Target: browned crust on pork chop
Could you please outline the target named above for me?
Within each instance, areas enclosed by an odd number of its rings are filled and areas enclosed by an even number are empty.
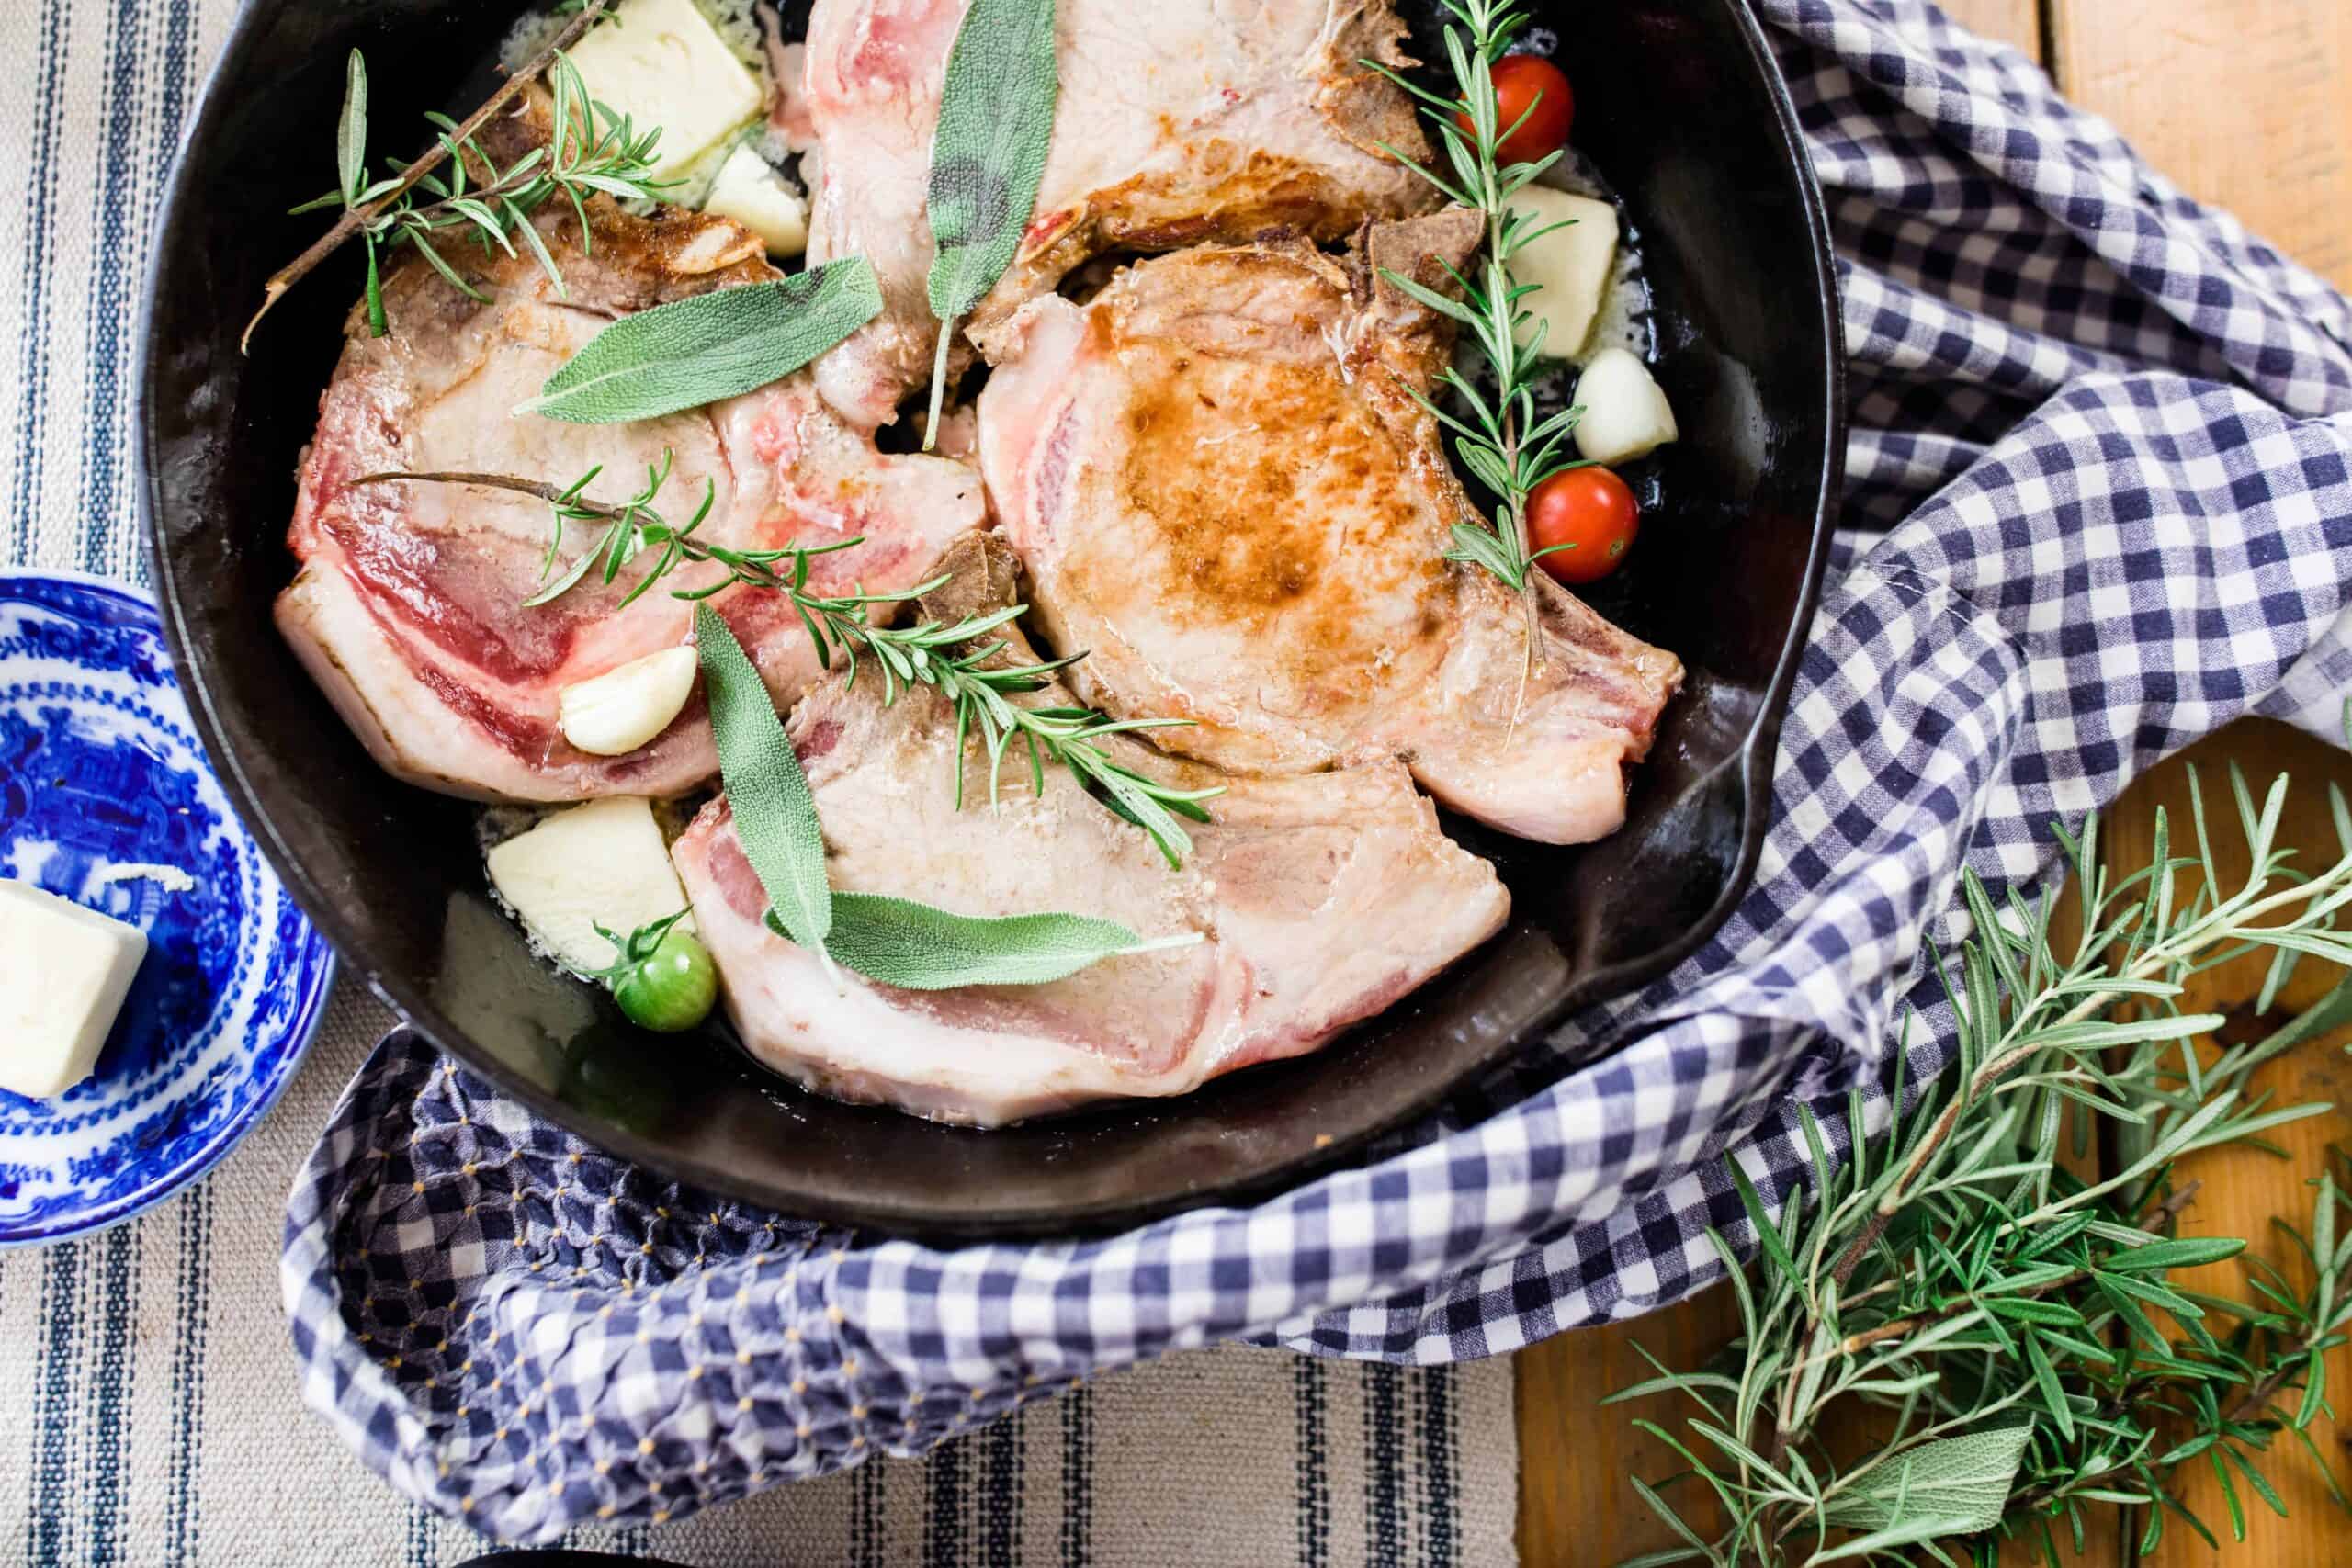
[[[1159,744],[1226,769],[1291,773],[1401,756],[1441,801],[1513,832],[1561,843],[1611,832],[1623,818],[1626,767],[1642,757],[1682,673],[1678,660],[1612,626],[1539,574],[1532,584],[1542,638],[1531,661],[1521,603],[1487,572],[1444,558],[1453,524],[1478,519],[1415,391],[1426,392],[1449,347],[1444,321],[1381,277],[1384,266],[1436,288],[1477,243],[1476,215],[1451,211],[1367,229],[1348,257],[1327,256],[1297,235],[1148,259],[1118,275],[1083,308],[1056,298],[1035,301],[1013,324],[1007,355],[979,401],[980,455],[999,519],[1030,571],[1040,624],[1057,646],[1093,650],[1070,677],[1083,697],[1118,716],[1183,716]]]

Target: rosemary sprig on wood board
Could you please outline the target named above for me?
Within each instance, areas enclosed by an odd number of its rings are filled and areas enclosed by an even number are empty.
[[[671,590],[676,599],[699,602],[736,584],[785,594],[792,604],[823,668],[831,670],[836,650],[848,661],[847,680],[854,682],[866,657],[880,669],[886,705],[907,685],[930,686],[954,705],[958,736],[978,735],[990,763],[989,800],[998,798],[1005,758],[1018,746],[1026,754],[1033,790],[1042,791],[1047,762],[1067,770],[1114,813],[1143,831],[1172,869],[1191,852],[1191,840],[1177,818],[1210,821],[1203,802],[1224,793],[1221,786],[1190,791],[1171,787],[1115,761],[1100,743],[1108,737],[1187,724],[1183,719],[1113,719],[1093,709],[1076,705],[1026,706],[1010,699],[1040,691],[1084,654],[1029,665],[1003,661],[1004,644],[990,636],[1027,611],[1020,604],[948,623],[922,620],[898,626],[873,624],[873,609],[911,603],[944,583],[943,577],[891,592],[818,593],[808,588],[812,560],[864,543],[855,536],[825,545],[741,551],[695,536],[716,500],[708,480],[694,515],[684,525],[668,523],[653,504],[671,474],[667,453],[638,493],[616,506],[597,502],[583,494],[602,471],[594,468],[567,488],[506,475],[458,472],[390,472],[363,476],[355,485],[408,481],[471,485],[533,496],[549,504],[554,525],[543,565],[544,584],[525,604],[547,604],[596,571],[607,585],[649,549],[654,557],[620,601],[624,607],[686,563],[717,563],[727,574],[701,587]],[[594,543],[559,575],[556,566],[567,522],[604,525]],[[964,803],[960,769],[956,800]]]
[[[368,295],[371,330],[379,337],[387,331],[379,288],[379,248],[413,243],[452,283],[472,294],[433,248],[430,234],[462,226],[513,254],[510,238],[520,237],[560,288],[560,275],[526,219],[559,189],[579,205],[587,191],[650,200],[659,187],[649,176],[659,127],[639,133],[625,119],[596,105],[562,53],[604,16],[609,0],[590,0],[539,51],[461,123],[433,115],[435,142],[419,158],[374,183],[366,175],[368,95],[364,59],[356,48],[348,57],[346,93],[336,137],[337,189],[293,209],[297,213],[340,204],[343,214],[329,231],[265,282],[264,299],[240,337],[243,352],[263,318],[291,287],[356,236],[368,250]],[[554,131],[548,143],[502,172],[492,164],[474,139],[481,128],[553,66]],[[469,156],[492,176],[469,185]],[[436,173],[446,162],[456,165],[447,177]],[[421,186],[429,199],[420,203],[413,193]]]
[[[1674,1392],[1693,1407],[1679,1429],[1636,1422],[1683,1459],[1684,1472],[1635,1490],[1684,1544],[1638,1561],[1781,1565],[1843,1561],[1994,1562],[2004,1539],[2025,1539],[2055,1565],[2062,1537],[2081,1549],[2095,1507],[2140,1508],[2135,1551],[2152,1551],[2172,1521],[2214,1541],[2175,1483],[2181,1465],[2209,1468],[2241,1540],[2251,1502],[2285,1512],[2265,1469],[2283,1438],[2308,1450],[2340,1504],[2347,1499],[2308,1429],[2327,1405],[2324,1357],[2352,1329],[2352,1164],[2315,1174],[2308,1228],[2282,1225],[2305,1265],[2294,1280],[2248,1256],[2252,1298],[2218,1297],[2173,1280],[2173,1272],[2242,1256],[2243,1240],[2177,1235],[2196,1187],[2175,1179],[2180,1159],[2327,1109],[2273,1106],[2248,1086],[2256,1067],[2352,1018],[2352,979],[2267,1039],[2201,1053],[2197,1042],[2222,1021],[2178,1010],[2189,976],[2252,952],[2272,957],[2267,1001],[2300,958],[2352,965],[2340,914],[2352,898],[2352,811],[2331,791],[2342,858],[2307,873],[2278,843],[2285,779],[2258,805],[2233,769],[2229,788],[2253,869],[2224,881],[2200,793],[2192,793],[2195,854],[2175,858],[2161,813],[2149,870],[2111,881],[2098,864],[2096,819],[2059,840],[2083,908],[2082,936],[2063,952],[2051,934],[2055,896],[1996,902],[1972,875],[1962,883],[1972,929],[1941,975],[1959,1030],[1959,1062],[1874,1136],[1860,1089],[1849,1100],[1842,1167],[1824,1129],[1800,1111],[1815,1177],[1773,1219],[1736,1165],[1731,1173],[1761,1248],[1752,1277],[1713,1231],[1740,1308],[1742,1334],[1712,1366],[1660,1374],[1615,1398]],[[2118,1173],[2086,1180],[2057,1168],[2070,1120],[2078,1137],[2100,1123],[2127,1134]],[[1858,1429],[1884,1437],[1856,1453]]]

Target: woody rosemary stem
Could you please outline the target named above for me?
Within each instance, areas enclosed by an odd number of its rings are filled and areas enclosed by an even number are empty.
[[[449,144],[462,145],[544,72],[560,52],[571,47],[604,15],[611,0],[588,0],[588,4],[544,47],[458,127],[446,141],[440,141],[403,170],[391,187],[373,202],[349,209],[323,235],[266,281],[263,300],[240,336],[240,353],[248,353],[252,335],[265,315],[298,282],[356,234],[393,209],[408,192],[447,160]]]

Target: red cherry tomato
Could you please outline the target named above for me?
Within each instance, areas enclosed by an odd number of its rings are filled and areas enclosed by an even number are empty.
[[[1505,56],[1492,64],[1491,76],[1498,105],[1497,131],[1502,138],[1498,150],[1499,164],[1533,163],[1564,146],[1568,140],[1573,118],[1573,96],[1568,81],[1552,62],[1533,55],[1516,54]],[[1474,130],[1466,109],[1456,113],[1456,122],[1466,134]]]
[[[1542,482],[1529,497],[1527,513],[1531,551],[1572,546],[1541,557],[1538,564],[1558,582],[1571,585],[1589,583],[1605,577],[1618,566],[1636,537],[1639,507],[1627,483],[1607,468],[1592,465],[1563,471]]]

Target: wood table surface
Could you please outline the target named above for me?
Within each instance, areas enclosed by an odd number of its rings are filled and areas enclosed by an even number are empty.
[[[2352,0],[1945,0],[1962,23],[2022,49],[2042,63],[2071,99],[2114,121],[2145,158],[2199,197],[2231,208],[2256,231],[2343,288],[2352,288]],[[1532,1568],[1596,1568],[1674,1544],[1625,1483],[1629,1472],[1655,1478],[1674,1470],[1662,1447],[1628,1425],[1635,1414],[1664,1420],[1665,1403],[1600,1408],[1601,1395],[1647,1376],[1636,1343],[1672,1365],[1691,1365],[1725,1343],[1734,1319],[1730,1298],[1720,1289],[1635,1323],[1559,1336],[1519,1356],[1522,1560]],[[2284,1264],[2269,1217],[2290,1212],[2308,1223],[2310,1193],[2301,1184],[2328,1144],[2352,1145],[2352,1068],[2339,1034],[2284,1057],[2258,1078],[2291,1100],[2333,1100],[2338,1112],[2283,1129],[2293,1160],[2225,1151],[2193,1163],[2204,1185],[2182,1229],[2254,1238],[2255,1249]],[[2284,770],[2296,779],[2286,837],[2308,856],[2335,857],[2324,792],[2331,779],[2352,792],[2352,759],[2278,724],[2248,720],[2230,728],[2140,780],[2109,815],[2110,855],[2144,849],[2157,806],[2184,810],[2189,761],[2210,778],[2233,759],[2259,784]],[[2284,1521],[2255,1506],[2243,1546],[2224,1536],[2219,1556],[2184,1529],[2168,1530],[2153,1564],[2263,1564],[2265,1568],[2352,1568],[2352,1519],[2331,1504],[2305,1458],[2284,1454],[2269,1468],[2290,1514]],[[2191,1005],[2222,1011],[2254,998],[2260,961],[2209,973]],[[2352,1471],[2352,1400],[2337,1397],[2343,1419],[2312,1434],[2343,1472]],[[2188,1484],[2191,1506],[2209,1521],[2226,1518],[2211,1477],[2199,1471]],[[2307,1005],[2328,983],[2309,964],[2283,1005]],[[2122,1559],[2112,1529],[2079,1561],[2103,1568]],[[2352,1389],[2352,1347],[2334,1357],[2330,1386]],[[2236,1288],[2222,1264],[2207,1289]],[[2014,1550],[2005,1562],[2037,1561]]]

